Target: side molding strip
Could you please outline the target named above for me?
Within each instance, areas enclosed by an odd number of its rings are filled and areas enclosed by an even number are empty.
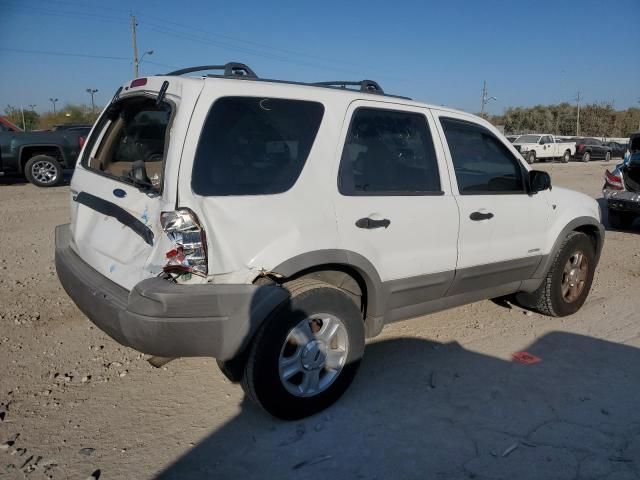
[[[85,192],[81,192],[75,197],[75,201],[88,207],[100,213],[114,218],[124,225],[130,228],[142,238],[148,245],[153,246],[154,235],[152,230],[139,220],[121,207],[111,202]]]

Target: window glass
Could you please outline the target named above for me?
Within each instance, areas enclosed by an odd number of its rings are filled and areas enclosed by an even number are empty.
[[[313,144],[324,113],[324,106],[316,102],[256,97],[225,97],[216,101],[210,111],[203,127],[195,158],[192,176],[192,189],[197,194],[205,196],[242,195],[260,195],[281,193],[291,188],[299,176]]]
[[[171,116],[171,106],[166,102],[156,105],[155,99],[144,97],[136,97],[113,104],[101,120],[85,151],[89,153],[89,158],[82,159],[84,164],[91,169],[103,172],[129,183],[135,183],[140,186],[145,186],[159,192],[162,184],[164,157],[167,139],[167,130]]]
[[[472,123],[449,118],[441,118],[441,122],[450,151],[460,194],[513,193],[525,193],[522,166],[505,145],[486,129],[478,125]]]
[[[518,137],[514,143],[517,144],[532,143],[536,143],[540,140],[541,136],[537,135],[520,135],[522,136]]]
[[[368,108],[358,108],[352,118],[342,155],[339,173],[339,191],[344,195],[352,196],[363,195],[403,195],[441,193],[437,161],[433,143],[425,116],[421,114]]]

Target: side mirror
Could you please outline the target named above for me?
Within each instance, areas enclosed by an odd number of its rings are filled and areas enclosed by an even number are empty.
[[[551,177],[547,172],[543,171],[535,170],[531,170],[529,173],[529,189],[531,193],[535,193],[549,189],[551,189]]]

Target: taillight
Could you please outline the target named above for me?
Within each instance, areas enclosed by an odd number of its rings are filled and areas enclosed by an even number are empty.
[[[78,143],[80,148],[82,148],[84,145],[86,141],[86,137],[82,136],[81,135],[78,139]]]
[[[606,186],[611,189],[616,190],[623,190],[624,188],[621,177],[613,174],[606,170],[605,173],[605,178]]]
[[[179,210],[161,213],[161,226],[174,246],[165,255],[167,262],[163,268],[167,272],[180,272],[191,273],[203,276],[208,274],[206,243],[205,233],[199,221],[194,213],[187,209],[179,209]]]

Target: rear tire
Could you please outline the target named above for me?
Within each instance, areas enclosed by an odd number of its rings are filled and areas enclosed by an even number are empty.
[[[341,397],[355,377],[364,351],[364,323],[360,309],[345,292],[331,285],[316,280],[302,279],[285,284],[292,296],[274,311],[261,327],[251,345],[241,384],[247,395],[265,410],[275,417],[288,420],[299,419],[316,413],[328,407]]]
[[[622,212],[608,208],[608,222],[611,227],[617,230],[627,230],[633,225],[635,218],[635,214],[628,212]]]
[[[561,158],[562,163],[567,163],[570,161],[571,155],[571,153],[568,149],[567,152],[566,150]]]
[[[24,172],[25,176],[30,183],[40,187],[51,187],[59,185],[62,181],[63,177],[63,171],[61,166],[55,158],[47,155],[36,155],[28,160],[25,165]]]
[[[534,151],[532,151],[528,153],[526,159],[529,164],[534,164],[536,161],[536,155]]]
[[[596,263],[594,246],[589,238],[583,233],[573,231],[567,236],[556,255],[547,275],[538,289],[531,293],[520,292],[516,294],[516,302],[524,307],[548,316],[560,317],[570,315],[579,310],[587,298],[593,279]]]
[[[585,152],[582,157],[582,161],[585,162],[585,163],[590,161],[591,157],[591,156],[590,152]]]
[[[605,157],[605,159],[604,160],[608,162],[609,160],[610,162],[611,156],[611,152],[606,152]]]

